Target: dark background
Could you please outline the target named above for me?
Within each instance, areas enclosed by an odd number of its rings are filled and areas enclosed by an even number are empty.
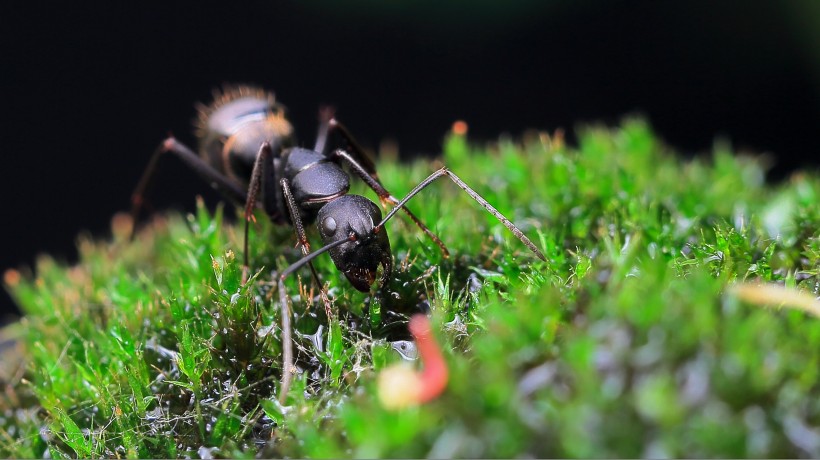
[[[207,101],[212,88],[226,82],[251,82],[273,89],[287,107],[302,141],[309,146],[315,135],[317,106],[328,102],[338,107],[337,115],[372,149],[385,137],[397,140],[402,157],[439,152],[442,137],[455,119],[466,119],[473,139],[493,139],[505,131],[516,137],[528,128],[572,128],[580,122],[616,123],[623,114],[642,113],[665,140],[685,154],[708,152],[716,137],[730,139],[736,148],[771,155],[775,162],[768,178],[782,181],[794,167],[816,168],[820,142],[820,2],[731,1],[646,2],[605,0],[573,1],[327,1],[197,2],[184,5],[170,2],[81,5],[73,3],[4,2],[0,8],[2,148],[2,244],[0,269],[32,265],[38,252],[71,262],[76,256],[73,242],[80,231],[106,236],[112,214],[129,208],[130,194],[155,146],[169,131],[190,143],[194,101]],[[174,159],[166,160],[151,201],[159,208],[192,208],[196,193],[219,199]],[[0,317],[12,310],[12,302],[2,292]]]

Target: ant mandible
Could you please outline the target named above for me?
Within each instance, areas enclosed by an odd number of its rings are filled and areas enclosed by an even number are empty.
[[[132,196],[132,221],[136,223],[143,201],[143,196],[155,170],[159,157],[166,153],[175,155],[215,188],[234,202],[245,203],[243,284],[247,279],[249,260],[248,242],[249,224],[258,202],[273,223],[293,225],[303,257],[282,271],[277,281],[280,300],[283,353],[283,364],[279,400],[284,403],[294,372],[290,306],[284,281],[293,272],[307,264],[320,287],[318,275],[311,261],[327,251],[335,265],[358,291],[367,292],[375,282],[378,266],[382,266],[379,288],[383,288],[391,277],[393,264],[389,240],[384,225],[401,209],[430,238],[437,244],[445,257],[450,255],[444,243],[404,206],[410,199],[438,178],[448,177],[496,218],[542,260],[547,261],[541,251],[510,221],[446,167],[441,168],[422,181],[401,200],[397,200],[380,182],[374,164],[345,127],[334,118],[331,109],[321,110],[319,132],[313,150],[293,146],[293,128],[285,116],[285,110],[271,92],[248,86],[226,86],[222,92],[214,91],[214,101],[208,106],[198,105],[197,137],[199,142],[199,156],[172,136],[163,141],[153,155]],[[340,166],[343,162],[374,191],[384,205],[392,205],[393,209],[383,218],[379,206],[363,196],[349,194],[349,177]],[[304,225],[316,222],[323,246],[311,253]],[[338,131],[350,150],[338,149],[326,155],[325,150],[330,130]]]

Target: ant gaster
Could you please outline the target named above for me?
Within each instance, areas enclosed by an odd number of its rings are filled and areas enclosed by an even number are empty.
[[[401,209],[430,238],[438,245],[446,258],[449,254],[442,241],[404,206],[410,199],[438,178],[448,177],[496,218],[542,260],[547,260],[531,241],[510,221],[446,167],[438,170],[420,183],[400,201],[391,195],[380,182],[375,166],[345,127],[334,118],[331,109],[321,109],[319,133],[313,150],[293,146],[293,128],[285,117],[284,107],[275,100],[273,93],[249,86],[236,86],[215,93],[213,104],[200,107],[196,133],[199,143],[199,155],[173,137],[166,138],[154,153],[132,197],[132,219],[136,221],[143,202],[143,196],[153,174],[159,157],[168,152],[177,156],[206,181],[233,201],[245,204],[244,266],[243,282],[248,278],[248,227],[258,202],[274,223],[292,225],[304,256],[277,276],[282,325],[283,365],[279,400],[284,402],[294,373],[290,308],[284,281],[288,275],[307,263],[319,287],[318,274],[310,261],[327,251],[335,265],[358,291],[367,292],[374,283],[379,265],[383,267],[379,287],[383,288],[392,275],[392,257],[389,240],[383,225]],[[383,205],[394,207],[383,219],[379,206],[362,196],[348,194],[349,177],[340,166],[343,162],[378,195]],[[311,253],[304,225],[316,222],[324,246]],[[324,153],[330,130],[337,131],[349,147]]]

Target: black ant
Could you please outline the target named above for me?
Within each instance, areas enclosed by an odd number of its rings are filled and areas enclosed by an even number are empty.
[[[164,140],[155,152],[132,197],[132,218],[135,223],[143,201],[143,195],[155,169],[158,158],[165,153],[175,154],[205,180],[233,201],[245,204],[244,260],[243,283],[248,279],[248,227],[258,201],[273,223],[291,223],[304,256],[277,276],[283,336],[283,372],[279,399],[283,403],[294,374],[290,307],[284,281],[287,276],[306,264],[310,266],[314,278],[321,287],[312,259],[327,251],[335,265],[358,291],[368,292],[375,281],[378,267],[382,266],[380,289],[390,280],[393,264],[389,240],[383,225],[401,209],[429,237],[438,245],[446,258],[449,254],[444,243],[404,206],[407,202],[436,179],[448,177],[496,218],[543,261],[547,260],[534,244],[510,221],[446,167],[439,169],[424,180],[399,201],[388,192],[378,178],[375,166],[345,127],[334,118],[331,109],[321,109],[319,133],[313,150],[293,146],[293,128],[285,117],[284,107],[276,102],[273,93],[249,86],[237,86],[214,93],[214,102],[208,106],[200,106],[196,134],[200,144],[200,156],[171,136]],[[362,196],[348,194],[349,177],[340,166],[345,164],[377,194],[384,205],[392,205],[393,209],[383,218],[379,206]],[[317,222],[323,246],[312,253],[303,224]],[[337,149],[329,154],[324,152],[330,130],[338,132],[351,150]]]

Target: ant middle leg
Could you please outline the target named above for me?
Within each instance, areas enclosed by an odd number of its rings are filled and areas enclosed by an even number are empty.
[[[347,128],[334,117],[328,121],[329,129],[338,132],[347,144],[348,148],[352,151],[352,158],[359,164],[360,168],[373,178],[375,181],[379,182],[378,176],[375,164],[371,158],[366,153]]]
[[[256,207],[256,200],[261,190],[263,194],[263,200],[266,211],[271,212],[278,203],[268,203],[268,194],[268,189],[272,186],[271,182],[275,179],[272,164],[272,150],[271,146],[268,142],[264,142],[260,147],[255,160],[250,179],[245,201],[244,212],[243,268],[241,281],[243,285],[248,281],[250,269],[249,254],[249,235],[250,221],[255,219],[253,214]]]
[[[244,237],[243,248],[244,252],[243,283],[247,280],[249,273],[249,235],[250,221],[255,220],[254,211],[261,192],[261,201],[266,214],[275,222],[286,222],[286,215],[292,214],[296,207],[289,185],[282,175],[282,170],[279,164],[280,159],[273,156],[274,148],[270,143],[264,141],[257,154],[251,174],[244,209]],[[291,217],[297,234],[298,244],[302,247],[303,255],[309,253],[309,245],[303,225],[297,213],[296,218]],[[288,209],[281,209],[283,201]],[[314,278],[319,281],[314,270]]]

